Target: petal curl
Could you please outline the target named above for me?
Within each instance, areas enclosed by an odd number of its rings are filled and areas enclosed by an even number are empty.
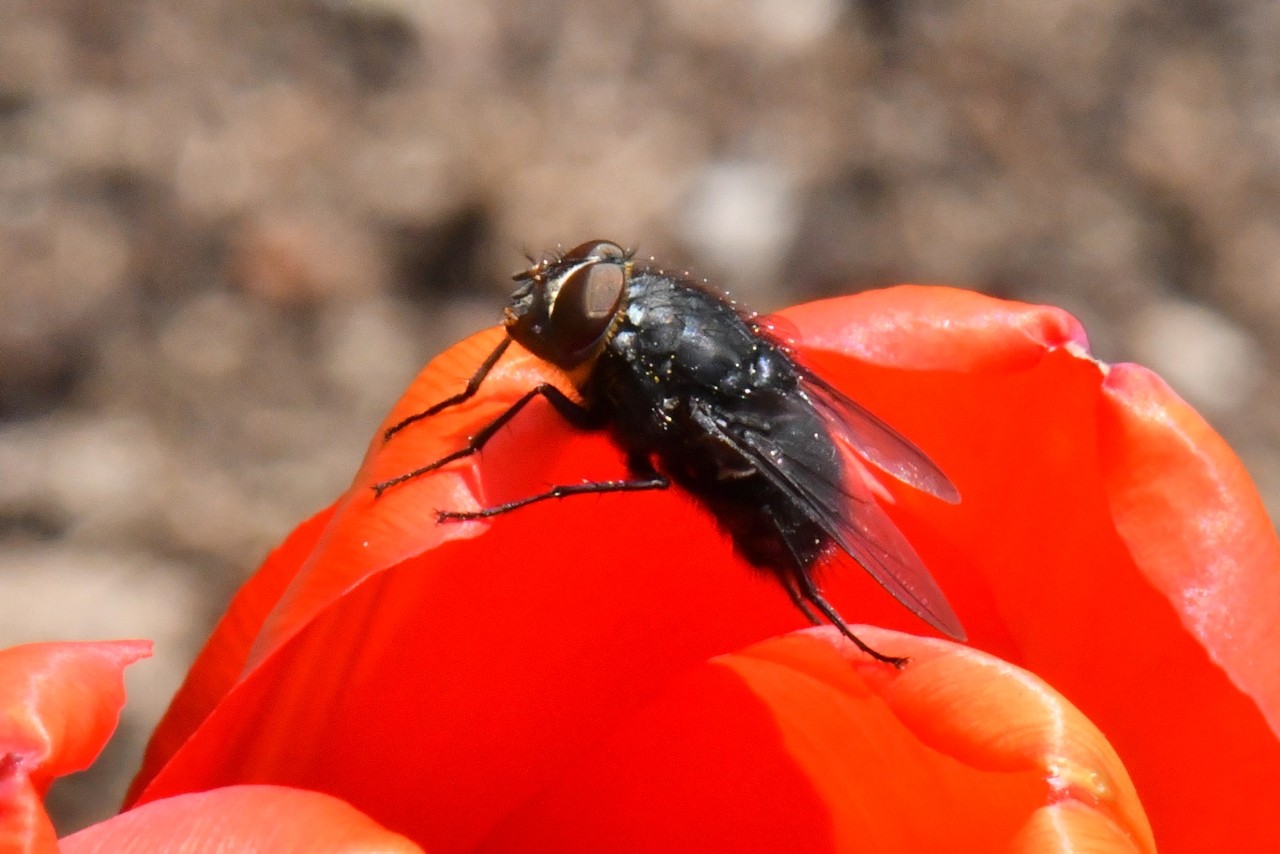
[[[87,643],[37,643],[0,650],[0,850],[20,852],[56,851],[53,828],[42,806],[43,797],[54,778],[86,768],[96,758],[117,725],[124,698],[123,670],[127,665],[150,655],[151,644],[145,640]]]

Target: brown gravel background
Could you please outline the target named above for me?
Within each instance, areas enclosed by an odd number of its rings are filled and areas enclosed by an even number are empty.
[[[58,784],[50,801],[64,830],[112,812],[152,725],[229,594],[291,526],[344,489],[377,422],[424,360],[466,333],[494,322],[523,254],[606,235],[707,275],[758,308],[900,280],[945,282],[1069,308],[1087,324],[1100,357],[1151,364],[1216,423],[1245,457],[1274,513],[1280,508],[1280,378],[1280,5],[1270,0],[937,0],[670,0],[579,2],[360,0],[0,0],[0,645],[35,639],[152,637],[157,657],[133,668],[122,730],[95,770]]]

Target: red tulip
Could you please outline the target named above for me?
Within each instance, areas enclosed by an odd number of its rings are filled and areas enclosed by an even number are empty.
[[[793,633],[804,621],[775,583],[738,561],[710,518],[676,492],[602,496],[543,503],[491,521],[436,525],[434,510],[481,507],[560,484],[621,474],[619,454],[603,436],[575,433],[544,406],[523,413],[479,455],[374,497],[370,485],[444,455],[538,380],[557,379],[548,365],[515,351],[486,379],[482,395],[373,446],[351,489],[334,507],[301,525],[238,595],[156,733],[131,798],[134,804],[241,783],[270,783],[328,792],[434,851],[525,850],[1155,850],[1139,796],[1163,851],[1265,851],[1274,835],[1265,809],[1280,774],[1280,544],[1246,475],[1219,437],[1154,377],[1137,366],[1103,366],[1088,358],[1082,330],[1064,313],[944,289],[900,288],[785,311],[805,361],[921,445],[958,485],[964,501],[955,507],[887,481],[891,513],[938,578],[969,631],[974,648],[856,626],[880,650],[914,658],[901,673],[853,653],[828,629]],[[465,341],[429,365],[388,418],[388,425],[457,391],[501,333],[495,329]],[[847,571],[823,578],[828,596],[847,617],[919,633],[925,629],[864,577]]]

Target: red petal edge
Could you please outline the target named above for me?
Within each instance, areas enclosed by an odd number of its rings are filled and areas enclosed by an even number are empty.
[[[127,851],[171,851],[186,854],[223,854],[230,851],[279,852],[293,851],[311,854],[361,854],[379,852],[411,854],[423,850],[404,837],[389,831],[341,800],[321,793],[264,785],[242,785],[183,795],[153,802],[90,827],[61,840],[61,854],[115,854]]]
[[[39,643],[0,650],[0,765],[0,851],[31,852],[56,850],[53,828],[43,807],[42,799],[54,778],[86,768],[95,759],[117,725],[124,699],[123,668],[152,654],[149,640],[85,643]]]

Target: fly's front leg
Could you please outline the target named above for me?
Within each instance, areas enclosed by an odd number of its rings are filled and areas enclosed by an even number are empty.
[[[505,337],[485,359],[467,383],[463,391],[435,404],[423,411],[407,417],[386,430],[383,435],[384,442],[409,425],[418,421],[432,416],[448,408],[466,401],[475,395],[483,381],[510,345],[512,339]]]
[[[492,437],[518,414],[530,401],[539,396],[546,398],[561,416],[576,426],[589,429],[599,426],[599,418],[593,410],[577,403],[551,384],[543,383],[528,391],[504,412],[472,436],[464,447],[428,464],[390,479],[379,482],[372,487],[376,497],[380,497],[387,489],[435,470],[451,462],[479,452]],[[477,373],[478,378],[483,379],[483,374]],[[477,388],[480,380],[475,380]]]
[[[475,511],[437,511],[438,522],[473,520],[497,516],[538,502],[577,495],[643,491],[665,489],[671,485],[669,479],[655,470],[647,459],[633,456],[629,460],[629,468],[634,477],[624,480],[613,480],[554,486],[545,492]]]

